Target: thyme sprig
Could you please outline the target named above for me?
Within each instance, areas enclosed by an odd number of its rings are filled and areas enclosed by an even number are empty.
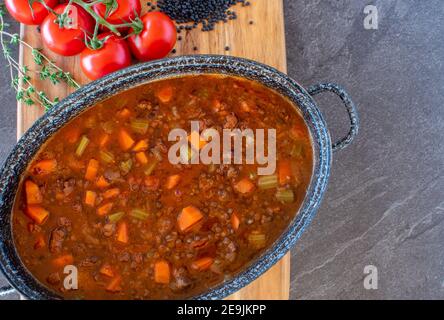
[[[73,88],[79,88],[80,86],[73,78],[69,72],[65,72],[60,68],[37,48],[32,47],[29,43],[21,39],[19,35],[15,33],[10,33],[4,29],[8,26],[4,21],[4,15],[6,11],[4,5],[0,3],[0,44],[5,58],[10,71],[11,83],[16,92],[16,99],[28,105],[41,105],[47,110],[59,101],[58,97],[52,100],[48,96],[45,92],[37,90],[32,81],[31,75],[35,75],[42,80],[47,80],[56,85],[62,82]],[[135,34],[139,34],[143,29],[143,24],[138,14],[132,21],[113,24],[106,20],[112,12],[116,9],[118,5],[116,0],[94,0],[89,2],[82,0],[69,0],[65,10],[61,14],[57,14],[53,9],[47,6],[44,0],[28,0],[32,11],[32,4],[35,2],[42,4],[48,11],[56,16],[55,22],[62,28],[68,28],[72,23],[68,8],[74,3],[83,9],[96,21],[93,35],[85,33],[85,42],[86,46],[94,50],[102,48],[108,37],[101,39],[97,38],[102,26],[118,36],[121,36],[120,31],[123,28],[128,28],[132,31],[125,37]],[[31,70],[26,66],[21,66],[14,58],[11,54],[10,45],[22,45],[31,50],[33,58],[38,70]],[[93,6],[100,3],[105,5],[105,15],[103,18],[94,11]]]
[[[21,102],[27,105],[39,105],[48,109],[58,103],[59,98],[50,99],[46,93],[38,90],[32,83],[31,74],[36,74],[42,80],[49,80],[52,84],[56,85],[62,82],[73,88],[80,88],[80,86],[73,78],[70,73],[64,71],[38,49],[33,47],[28,43],[20,38],[17,33],[10,33],[4,29],[9,26],[4,20],[5,8],[3,4],[0,7],[0,44],[10,72],[11,84],[16,92],[16,99]],[[11,49],[11,45],[19,45],[19,44],[31,50],[34,61],[38,68],[37,70],[31,70],[28,66],[20,65],[12,55]]]

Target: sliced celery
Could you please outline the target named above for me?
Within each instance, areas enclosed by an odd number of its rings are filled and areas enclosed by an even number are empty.
[[[108,216],[109,223],[110,222],[115,223],[119,221],[125,214],[124,212],[118,212],[113,214],[112,214]]]
[[[133,119],[130,124],[131,127],[133,131],[137,133],[144,134],[148,131],[149,125],[149,121],[145,119]]]
[[[152,174],[157,165],[158,162],[154,160],[152,160],[152,162],[147,165],[144,171],[144,174],[148,176]]]
[[[276,198],[280,201],[284,203],[292,203],[294,200],[294,194],[292,190],[283,189],[279,189],[276,193]]]
[[[265,247],[266,243],[266,237],[264,233],[256,232],[258,231],[252,231],[248,236],[248,241],[251,246],[258,249]]]
[[[294,144],[291,150],[290,155],[293,157],[298,157],[302,156],[303,148],[303,144],[300,142],[298,142]]]
[[[263,176],[259,177],[258,181],[258,185],[259,189],[265,190],[266,189],[276,188],[278,185],[278,179],[277,175],[271,175],[267,176]]]
[[[105,162],[106,163],[110,163],[114,162],[114,155],[110,152],[101,150],[100,152],[100,156],[101,160]]]
[[[86,148],[90,142],[90,141],[85,135],[83,136],[82,136],[80,141],[75,152],[76,156],[81,157],[85,151],[86,149]]]
[[[146,220],[149,216],[149,215],[146,211],[139,209],[134,209],[130,212],[130,216],[140,220]]]
[[[120,168],[125,176],[127,174],[131,171],[133,164],[133,163],[131,159],[129,159],[120,163]]]

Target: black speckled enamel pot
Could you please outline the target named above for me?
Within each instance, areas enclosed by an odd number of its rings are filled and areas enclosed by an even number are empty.
[[[274,68],[248,60],[226,56],[200,55],[198,56],[185,56],[136,65],[108,76],[83,87],[59,103],[36,122],[19,141],[1,168],[0,183],[0,268],[12,286],[0,289],[0,294],[16,290],[29,299],[60,299],[61,297],[45,288],[25,269],[14,247],[11,226],[11,211],[21,175],[42,144],[67,122],[98,102],[129,88],[155,80],[183,75],[209,73],[229,74],[254,80],[276,90],[291,100],[303,115],[312,137],[314,158],[314,168],[311,181],[305,198],[298,214],[278,240],[258,258],[236,276],[194,298],[201,299],[220,299],[242,288],[257,278],[272,266],[290,250],[315,215],[327,186],[330,172],[332,151],[344,148],[353,140],[358,130],[358,117],[354,106],[347,93],[339,86],[329,83],[321,84],[305,89],[296,82]],[[347,137],[332,145],[326,124],[312,96],[323,91],[329,91],[338,95],[346,107],[349,115],[351,128]]]

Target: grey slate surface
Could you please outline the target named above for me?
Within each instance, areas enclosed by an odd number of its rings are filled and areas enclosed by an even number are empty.
[[[305,86],[324,81],[333,81],[345,86],[358,106],[361,117],[361,131],[356,143],[347,149],[334,154],[332,176],[321,209],[292,252],[291,299],[369,299],[444,298],[444,180],[442,170],[444,163],[444,96],[441,90],[444,85],[444,51],[443,32],[444,1],[440,0],[421,1],[407,0],[345,1],[323,0],[285,0],[285,14],[289,75]],[[4,159],[15,140],[16,113],[14,95],[10,89],[7,69],[0,73],[0,160]],[[327,94],[316,99],[325,115],[333,137],[339,137],[347,130],[346,113],[334,96]],[[365,30],[363,26],[364,8],[368,4],[375,4],[379,11],[379,30]],[[365,275],[363,271],[366,264],[378,267],[378,290],[366,290],[363,285]]]

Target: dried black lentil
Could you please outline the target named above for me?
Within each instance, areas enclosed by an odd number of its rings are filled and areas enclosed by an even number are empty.
[[[197,27],[200,23],[202,31],[210,31],[214,29],[215,24],[221,21],[226,23],[230,20],[235,20],[237,17],[237,13],[229,9],[239,3],[243,6],[248,6],[251,2],[244,0],[158,0],[157,5],[158,9],[168,15],[178,24],[187,24],[186,28],[180,25],[179,30],[190,30]]]

